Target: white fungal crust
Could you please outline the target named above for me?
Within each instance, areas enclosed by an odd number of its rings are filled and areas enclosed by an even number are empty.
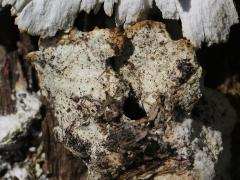
[[[191,164],[191,160],[197,154],[198,148],[192,148],[195,129],[194,123],[195,119],[185,120],[191,117],[191,111],[201,96],[201,69],[197,63],[193,49],[187,40],[173,41],[166,31],[165,26],[161,23],[149,21],[145,21],[129,27],[125,33],[120,33],[116,30],[98,29],[85,33],[74,30],[69,33],[50,40],[47,39],[41,42],[40,50],[29,54],[28,59],[32,60],[39,74],[40,84],[44,95],[49,98],[59,125],[53,129],[58,140],[85,162],[93,179],[105,179],[117,177],[123,169],[129,170],[133,162],[140,162],[140,165],[152,161],[159,162],[159,158],[166,157],[180,159],[185,158]],[[201,140],[213,136],[211,147],[204,141],[201,148],[216,149],[214,156],[217,160],[219,155],[218,151],[222,151],[222,145],[221,132],[206,128],[201,135],[197,133],[196,138]],[[126,111],[137,114],[131,107],[138,104],[140,109],[146,113],[143,117],[133,118]],[[137,102],[126,104],[132,97]],[[212,153],[206,154],[207,158],[213,158]],[[181,136],[189,136],[189,138],[180,139]],[[216,160],[212,163],[215,169]],[[193,174],[193,170],[185,176]],[[198,126],[205,127],[200,122]],[[187,155],[188,150],[193,152]],[[182,161],[175,160],[177,164]],[[191,169],[189,165],[183,166]],[[152,151],[152,146],[157,148]],[[148,158],[142,159],[143,155]]]
[[[110,137],[110,133],[116,133],[108,126],[102,126],[100,122],[112,121],[120,116],[119,110],[124,98],[124,92],[127,88],[123,82],[121,82],[116,73],[106,64],[109,58],[116,56],[124,42],[123,37],[116,32],[108,30],[95,30],[89,33],[85,33],[74,31],[55,40],[49,42],[48,40],[42,43],[41,51],[29,55],[29,59],[36,59],[36,68],[40,76],[40,84],[44,90],[44,94],[50,98],[54,109],[55,115],[60,125],[54,129],[59,141],[61,141],[74,153],[82,158],[87,164],[93,177],[98,179],[105,174],[113,173],[121,167],[117,161],[116,163],[111,159],[113,155],[120,160],[123,158],[121,154],[110,151],[108,147],[110,142],[106,140]],[[109,162],[110,165],[106,167],[106,170],[102,172],[99,168],[101,162]]]
[[[126,29],[126,36],[131,39],[133,51],[128,60],[129,63],[120,70],[120,72],[125,80],[131,83],[131,86],[139,99],[144,109],[146,110],[147,114],[150,113],[151,107],[160,100],[164,109],[172,114],[175,109],[173,108],[178,108],[186,112],[190,112],[194,104],[201,96],[201,82],[200,80],[202,72],[197,62],[193,48],[187,41],[182,40],[176,41],[172,41],[169,35],[166,31],[164,25],[160,23],[143,21]]]
[[[58,30],[67,30],[73,26],[73,23],[77,15],[80,11],[84,11],[88,13],[93,10],[96,14],[103,3],[104,10],[107,15],[111,16],[113,12],[114,4],[116,4],[116,13],[115,15],[116,23],[120,25],[123,24],[126,26],[141,19],[147,19],[146,13],[150,12],[154,2],[153,0],[73,0],[69,1],[67,0],[0,0],[0,6],[12,5],[12,14],[17,15],[16,22],[21,30],[27,31],[31,34],[45,36],[54,36]],[[209,45],[216,43],[225,42],[228,38],[230,27],[234,24],[238,23],[238,15],[234,6],[233,0],[155,0],[156,5],[162,12],[163,18],[168,19],[180,19],[182,22],[183,35],[191,41],[195,47],[201,47],[202,42],[206,42]]]
[[[164,141],[169,143],[173,147],[178,150],[177,151],[179,158],[183,159],[187,159],[191,156],[193,159],[193,168],[191,171],[194,177],[199,177],[199,179],[210,180],[215,178],[218,179],[229,179],[227,169],[230,164],[230,158],[231,158],[229,150],[230,150],[231,133],[233,129],[235,123],[237,119],[236,113],[224,95],[216,91],[207,88],[203,96],[203,97],[195,107],[192,113],[192,117],[189,119],[185,119],[181,122],[171,121],[167,126],[167,128],[163,137]]]
[[[67,34],[60,35],[55,38],[43,40],[39,51],[30,53],[27,58],[32,60],[38,72],[42,92],[49,100],[53,108],[58,124],[53,130],[58,141],[64,144],[69,150],[82,159],[88,168],[91,179],[111,179],[123,174],[122,179],[132,179],[131,172],[132,163],[137,163],[136,166],[145,166],[149,163],[156,164],[154,169],[141,176],[171,179],[177,179],[180,172],[181,178],[196,179],[212,179],[216,176],[221,177],[225,174],[229,156],[229,137],[233,127],[236,115],[227,100],[220,94],[207,90],[201,99],[201,68],[197,63],[193,49],[189,42],[185,40],[173,41],[167,33],[164,25],[158,22],[146,21],[133,25],[126,29],[125,33],[120,33],[116,30],[98,29],[85,33],[74,30]],[[141,110],[146,113],[139,117]],[[167,170],[176,169],[173,173]],[[135,114],[136,118],[128,114]],[[155,173],[163,171],[168,173]]]

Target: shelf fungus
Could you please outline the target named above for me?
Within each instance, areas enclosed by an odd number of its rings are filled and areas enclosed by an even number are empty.
[[[226,116],[230,116],[230,112],[212,116],[226,110],[224,105],[215,107],[225,109],[221,111],[210,111],[210,115],[205,117],[211,120],[207,125],[193,116],[192,112],[199,104],[199,100],[202,96],[202,71],[197,62],[194,50],[190,43],[185,40],[174,41],[170,37],[162,23],[150,21],[144,21],[128,27],[124,32],[107,29],[96,29],[90,32],[82,32],[73,30],[67,34],[62,34],[54,38],[41,40],[39,50],[28,54],[27,59],[31,60],[38,72],[42,94],[48,98],[53,109],[58,125],[53,130],[59,142],[63,143],[69,150],[82,159],[88,168],[91,179],[109,179],[119,177],[123,179],[129,179],[139,175],[143,176],[148,164],[155,165],[147,176],[159,176],[164,169],[170,180],[173,172],[166,170],[165,164],[170,161],[176,164],[186,162],[181,168],[190,176],[195,177],[197,171],[199,177],[206,177],[215,173],[215,166],[222,151],[222,142],[221,131],[207,126]],[[202,165],[198,158],[205,159],[209,166]],[[140,167],[139,173],[132,172],[132,167]],[[205,118],[204,113],[196,116]],[[176,165],[176,173],[180,171]]]
[[[20,29],[34,35],[38,35],[46,37],[55,35],[58,30],[67,30],[71,29],[78,14],[83,11],[89,14],[92,10],[96,15],[102,6],[107,16],[114,16],[116,20],[116,24],[127,26],[132,23],[136,22],[140,19],[148,19],[148,13],[154,10],[154,6],[160,10],[164,19],[168,19],[181,20],[182,24],[182,30],[184,37],[190,40],[195,47],[200,48],[202,43],[211,44],[225,42],[228,38],[231,26],[239,22],[238,15],[233,0],[154,0],[75,0],[69,1],[67,0],[0,0],[0,8],[9,5],[13,8],[11,8],[12,15],[17,16],[16,23]],[[159,18],[161,18],[161,14],[159,14]],[[115,10],[115,15],[112,14]]]

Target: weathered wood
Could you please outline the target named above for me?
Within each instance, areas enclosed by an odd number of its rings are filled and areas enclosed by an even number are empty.
[[[50,109],[48,109],[46,115],[46,116],[42,124],[43,139],[44,145],[44,151],[46,155],[45,171],[48,175],[49,179],[54,180],[84,180],[84,173],[86,170],[85,166],[79,158],[75,156],[70,152],[61,144],[57,142],[54,136],[54,134],[52,130],[57,124],[57,122]],[[51,106],[46,106],[49,107]]]
[[[14,64],[10,63],[11,62],[7,57],[7,53],[4,47],[0,47],[0,115],[6,115],[14,112],[15,108],[14,101],[11,97],[12,93],[12,90],[10,80],[10,72],[14,72],[15,71]]]

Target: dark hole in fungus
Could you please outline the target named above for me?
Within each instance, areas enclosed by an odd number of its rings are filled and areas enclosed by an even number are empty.
[[[160,144],[159,146],[158,142],[151,140],[147,146],[145,150],[145,154],[148,156],[154,156],[160,148]]]
[[[138,100],[134,95],[130,95],[125,101],[123,107],[123,111],[125,116],[126,116],[132,120],[138,120],[142,118],[147,116],[146,112],[145,111],[142,107],[140,107]]]
[[[108,59],[107,58],[106,65],[107,67],[111,67],[114,71],[118,71],[117,67],[116,66],[115,59],[116,58],[112,57]]]

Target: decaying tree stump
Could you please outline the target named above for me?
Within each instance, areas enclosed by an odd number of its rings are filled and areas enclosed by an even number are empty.
[[[14,124],[13,128],[6,127],[5,133],[0,134],[0,150],[16,150],[19,146],[18,139],[25,135],[34,119],[39,119],[39,111],[45,116],[42,125],[45,158],[44,169],[48,178],[55,180],[88,179],[93,180],[124,179],[177,179],[229,179],[228,173],[230,154],[230,135],[236,120],[236,113],[224,96],[217,92],[204,87],[202,79],[202,70],[197,61],[195,50],[205,43],[209,46],[215,43],[226,42],[231,26],[239,22],[237,12],[233,0],[205,1],[176,1],[154,0],[133,2],[128,0],[94,1],[41,0],[37,1],[31,0],[16,1],[0,0],[0,8],[7,5],[11,5],[11,13],[16,16],[16,23],[20,29],[34,35],[40,35],[39,50],[29,53],[33,49],[27,37],[22,39],[16,51],[9,53],[1,46],[0,51],[0,126],[5,127],[4,121],[9,120]],[[82,32],[72,27],[78,13],[85,10],[88,14],[92,9],[96,14],[103,3],[104,12],[111,17],[116,6],[115,15],[116,24],[125,28],[105,29],[95,29],[89,32]],[[147,18],[149,12],[153,7],[160,10],[163,18],[181,20],[183,36],[190,40],[172,40],[163,23],[152,21],[139,21]],[[40,111],[39,95],[34,92],[34,81],[31,66],[22,59],[27,54],[26,58],[34,65],[38,74],[40,89],[45,108],[45,113]],[[106,24],[114,23],[106,20]],[[36,178],[41,176],[27,176]]]
[[[128,27],[124,33],[117,30],[99,29],[84,33],[76,30],[60,35],[54,39],[46,39],[40,42],[40,50],[28,54],[27,58],[34,64],[39,75],[40,86],[42,93],[47,99],[49,103],[48,107],[52,107],[55,119],[48,120],[57,122],[51,122],[46,129],[53,133],[57,140],[76,156],[81,159],[88,169],[87,177],[91,179],[111,179],[115,178],[128,179],[153,177],[155,178],[178,179],[179,177],[191,179],[197,178],[202,179],[227,176],[225,170],[220,171],[228,166],[229,137],[236,119],[236,115],[227,101],[224,97],[209,90],[205,91],[202,82],[201,68],[197,63],[194,49],[188,41],[182,40],[173,41],[170,37],[162,23],[150,21],[144,21]],[[59,156],[58,151],[63,152],[61,147],[57,150],[51,149],[51,142],[47,149],[51,172],[58,174],[65,174],[65,169],[61,165],[67,158],[67,152]],[[59,161],[53,163],[49,160],[53,157],[60,157]],[[75,173],[74,160],[69,162],[74,168],[72,173]],[[80,160],[76,162],[81,165]]]

